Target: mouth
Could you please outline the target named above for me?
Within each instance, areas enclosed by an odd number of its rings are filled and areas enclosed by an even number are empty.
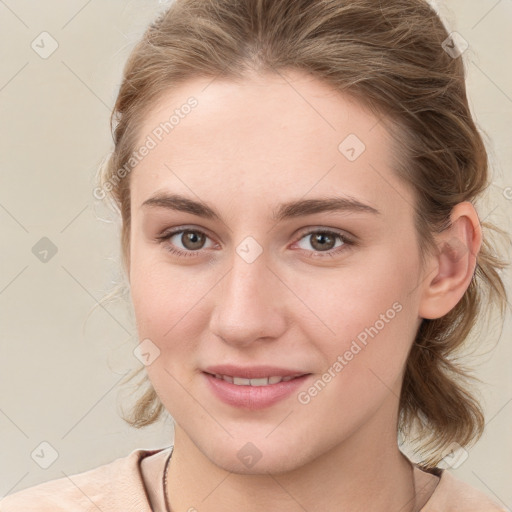
[[[223,403],[233,407],[253,410],[266,408],[288,398],[299,390],[313,374],[294,369],[289,369],[266,366],[259,366],[245,367],[230,365],[222,365],[208,368],[201,371],[210,392]]]
[[[292,380],[303,376],[308,374],[298,374],[294,376],[279,376],[279,375],[267,377],[255,378],[247,378],[228,375],[218,374],[212,374],[204,372],[214,377],[225,381],[238,386],[257,386],[255,387],[266,386],[276,384],[283,382],[287,382]]]

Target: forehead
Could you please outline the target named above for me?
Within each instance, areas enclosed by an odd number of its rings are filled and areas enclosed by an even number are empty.
[[[273,144],[265,146],[267,150],[278,147],[286,142],[287,135],[303,137],[300,141],[305,153],[323,139],[323,146],[330,146],[343,136],[347,127],[363,139],[379,123],[376,118],[353,99],[336,91],[328,85],[309,75],[294,71],[280,74],[251,75],[241,80],[231,80],[216,78],[196,78],[162,94],[145,115],[139,133],[139,145],[145,136],[152,133],[157,139],[175,139],[179,137],[190,137],[187,143],[209,147],[209,141],[224,138],[233,140],[251,136],[253,149],[257,143],[272,140]],[[217,148],[218,153],[226,153],[234,145],[227,145]],[[377,129],[375,136],[386,136],[385,131]],[[240,150],[246,151],[250,148],[245,145]]]
[[[169,190],[196,195],[203,198],[222,201],[227,196],[239,198],[240,205],[256,196],[268,200],[269,205],[279,198],[284,201],[309,194],[320,195],[339,193],[358,197],[373,205],[407,199],[408,192],[392,171],[392,140],[378,119],[354,100],[337,92],[327,85],[305,74],[294,72],[281,75],[256,75],[240,81],[232,81],[208,78],[194,79],[161,96],[145,116],[139,132],[138,148],[151,139],[152,148],[136,167],[131,176],[132,199],[136,207],[156,191]]]

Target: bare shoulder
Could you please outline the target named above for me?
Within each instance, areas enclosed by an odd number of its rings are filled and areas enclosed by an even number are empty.
[[[146,511],[146,492],[140,477],[139,460],[151,452],[141,449],[133,451],[128,455],[92,469],[39,484],[9,495],[0,500],[0,512],[92,512],[112,510],[135,510]]]

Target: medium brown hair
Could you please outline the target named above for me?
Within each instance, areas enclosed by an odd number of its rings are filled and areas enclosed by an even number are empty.
[[[199,77],[242,79],[253,71],[277,73],[281,70],[294,69],[307,73],[344,94],[349,94],[378,116],[394,137],[396,158],[395,172],[413,188],[415,199],[415,220],[422,253],[435,250],[434,235],[448,227],[451,209],[459,202],[476,200],[487,187],[489,179],[487,154],[480,134],[472,118],[467,98],[463,60],[444,51],[450,36],[438,15],[424,0],[221,0],[177,0],[149,26],[129,57],[111,119],[115,148],[100,172],[99,187],[110,194],[122,217],[121,245],[125,271],[129,266],[130,209],[130,177],[126,167],[139,136],[138,129],[144,116],[159,97],[187,81]],[[477,319],[482,316],[484,303],[499,305],[502,315],[506,305],[506,292],[499,272],[505,265],[496,255],[489,237],[490,230],[505,233],[489,223],[483,222],[483,245],[477,257],[477,267],[467,291],[457,305],[442,318],[422,321],[407,360],[399,406],[399,432],[416,441],[426,467],[436,465],[442,457],[443,450],[454,441],[466,447],[483,433],[484,419],[480,404],[466,388],[470,373],[457,362],[456,356],[465,343]],[[126,419],[134,427],[148,426],[159,418],[164,408],[144,373],[145,390]]]

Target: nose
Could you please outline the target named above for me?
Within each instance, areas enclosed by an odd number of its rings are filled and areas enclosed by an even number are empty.
[[[266,259],[261,255],[251,263],[246,262],[243,258],[235,253],[232,267],[217,285],[212,296],[214,304],[210,322],[210,330],[227,344],[239,347],[247,346],[258,341],[267,341],[279,338],[287,329],[286,306],[286,293],[290,293],[273,270],[269,267]]]

